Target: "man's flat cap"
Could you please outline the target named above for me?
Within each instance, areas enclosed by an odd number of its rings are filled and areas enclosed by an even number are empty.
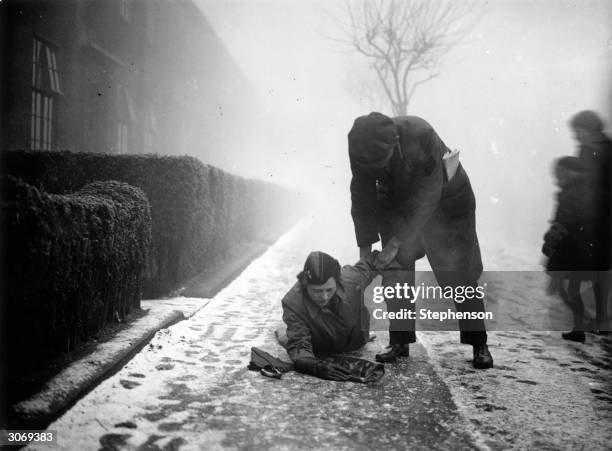
[[[373,167],[371,168],[383,167],[387,162],[394,145],[398,142],[398,128],[391,118],[377,112],[373,112],[365,116],[361,116],[356,119],[348,135],[349,151],[349,155],[351,162],[363,167]]]

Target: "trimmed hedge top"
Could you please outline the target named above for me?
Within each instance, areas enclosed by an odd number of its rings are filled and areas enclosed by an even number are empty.
[[[297,211],[294,192],[266,182],[241,178],[204,164],[195,158],[187,156],[127,155],[113,155],[89,153],[25,151],[0,151],[4,171],[50,193],[59,194],[73,192],[94,181],[117,180],[138,187],[144,191],[151,205],[152,225],[152,247],[148,264],[145,291],[145,296],[157,296],[177,288],[180,282],[209,268],[237,249],[244,241],[272,241],[297,217]]]

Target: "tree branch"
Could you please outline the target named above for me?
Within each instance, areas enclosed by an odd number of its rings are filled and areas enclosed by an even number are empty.
[[[395,112],[405,114],[410,101],[418,87],[440,75],[439,67],[444,57],[456,46],[462,43],[463,39],[479,18],[475,14],[474,4],[472,0],[443,0],[439,1],[425,0],[362,0],[358,2],[346,0],[345,4],[350,30],[345,34],[351,47],[370,61],[369,65],[373,70]],[[411,83],[422,70],[429,74]]]

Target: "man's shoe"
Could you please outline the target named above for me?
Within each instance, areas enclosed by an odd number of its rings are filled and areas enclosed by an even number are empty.
[[[386,363],[391,363],[395,361],[399,357],[405,357],[409,356],[409,344],[393,344],[388,351],[376,355],[375,358],[377,362]]]
[[[564,333],[562,333],[562,337],[563,339],[577,342],[584,343],[585,341],[585,335],[584,331],[577,331],[575,330],[570,332]]]
[[[475,368],[480,369],[485,369],[493,367],[493,359],[490,353],[486,344],[481,345],[473,345],[473,364]]]

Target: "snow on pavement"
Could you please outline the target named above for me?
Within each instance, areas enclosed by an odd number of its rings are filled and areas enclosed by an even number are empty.
[[[607,449],[611,436],[610,339],[591,337],[586,345],[567,344],[555,333],[531,332],[492,332],[489,340],[496,365],[493,370],[477,371],[470,366],[471,348],[459,345],[457,332],[419,332],[422,347],[413,346],[410,358],[386,367],[387,373],[379,386],[324,381],[291,372],[278,382],[246,370],[251,346],[259,346],[286,360],[286,352],[274,341],[273,330],[281,324],[280,299],[292,284],[309,250],[326,250],[345,261],[352,247],[342,245],[352,239],[329,230],[323,241],[313,242],[312,236],[321,237],[320,231],[307,222],[289,232],[193,317],[157,333],[151,343],[114,376],[102,383],[48,428],[57,431],[62,449],[243,449],[256,447],[282,449],[366,449],[487,448]],[[370,359],[386,344],[387,334],[377,332],[378,340],[367,346],[362,355]],[[533,281],[528,288],[539,293],[541,281]]]

